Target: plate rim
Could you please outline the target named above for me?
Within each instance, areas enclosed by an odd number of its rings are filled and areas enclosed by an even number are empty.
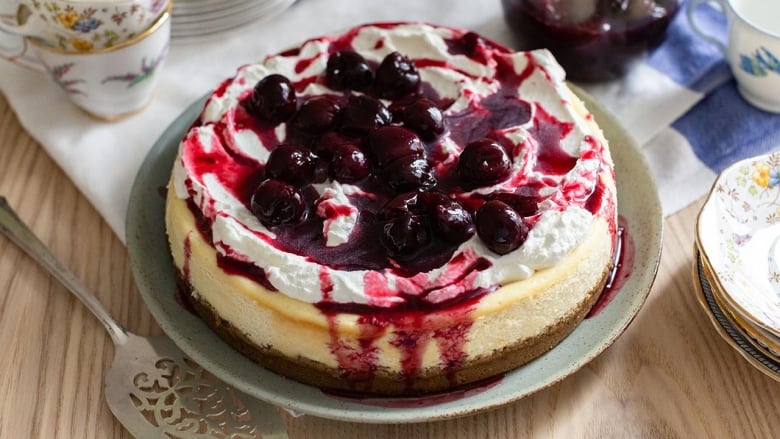
[[[750,316],[745,314],[731,296],[727,293],[718,279],[714,269],[705,255],[701,251],[701,244],[696,240],[699,260],[701,258],[702,271],[708,282],[712,291],[712,296],[718,304],[718,307],[722,310],[733,326],[737,326],[751,338],[773,346],[780,346],[780,343],[769,339],[768,336],[775,336],[751,320]],[[780,360],[780,353],[779,354],[770,354]],[[763,330],[767,334],[756,332],[759,330]],[[780,352],[780,347],[776,348]],[[750,324],[752,327],[745,326]]]
[[[663,215],[655,181],[645,158],[636,142],[611,113],[581,89],[569,83],[575,93],[581,97],[602,128],[608,123],[610,132],[627,144],[611,146],[612,155],[627,154],[633,162],[630,166],[641,171],[646,184],[643,195],[649,198],[643,206],[644,220],[650,230],[642,230],[641,238],[646,247],[646,260],[636,259],[633,272],[624,286],[636,284],[631,296],[618,292],[610,305],[619,306],[615,302],[626,308],[622,313],[610,312],[609,306],[594,318],[584,321],[565,339],[549,352],[524,366],[506,373],[500,383],[478,394],[487,397],[486,401],[477,400],[471,404],[472,397],[468,396],[454,402],[421,407],[388,408],[341,400],[325,394],[318,389],[276,375],[275,379],[284,381],[293,391],[302,386],[320,394],[316,404],[293,395],[279,394],[279,383],[272,383],[272,388],[253,387],[247,381],[258,377],[241,377],[215,362],[204,350],[204,346],[195,344],[199,336],[206,336],[206,341],[217,336],[196,317],[205,330],[194,334],[181,334],[177,332],[176,322],[168,316],[156,289],[148,267],[144,268],[144,240],[148,236],[138,229],[151,213],[140,203],[146,198],[157,195],[160,203],[165,204],[160,194],[142,194],[145,179],[156,164],[155,160],[166,153],[165,148],[176,148],[182,135],[173,135],[172,131],[188,125],[196,118],[208,95],[196,100],[174,120],[149,151],[133,183],[129,200],[126,221],[126,237],[132,273],[139,291],[156,322],[189,357],[224,381],[249,395],[295,412],[342,421],[373,423],[404,423],[429,421],[464,416],[502,406],[554,385],[577,371],[607,349],[623,333],[638,314],[647,299],[658,271],[663,242]],[[497,393],[503,382],[512,383],[513,377],[521,382],[526,370],[544,369],[545,361],[557,360],[567,363],[556,370],[544,374],[547,379],[520,392]],[[573,334],[585,330],[603,333],[601,338],[589,345],[583,354],[571,360],[561,350],[568,339],[573,344]],[[170,260],[167,239],[162,244],[167,254],[155,255]],[[256,365],[259,375],[274,374]],[[624,171],[615,167],[618,181]],[[328,398],[329,405],[320,404],[323,396]],[[549,357],[555,351],[564,358]],[[629,196],[627,190],[622,196],[619,189],[618,198]],[[175,317],[175,319],[190,319],[193,317]],[[164,222],[160,225],[164,237]],[[219,342],[232,349],[219,338]],[[640,233],[630,228],[630,233]]]
[[[291,7],[297,0],[279,0],[271,6],[267,5],[262,8],[255,9],[240,16],[233,17],[235,20],[228,23],[221,21],[207,20],[205,22],[189,23],[180,23],[176,21],[172,22],[172,38],[178,42],[193,43],[201,40],[210,38],[217,34],[235,32],[239,29],[254,23],[271,19]]]
[[[780,361],[770,358],[762,352],[747,339],[747,335],[743,335],[739,328],[732,324],[725,315],[726,311],[721,308],[713,296],[711,304],[707,299],[707,295],[704,290],[704,280],[709,288],[713,288],[708,277],[702,272],[701,246],[694,244],[694,256],[692,266],[692,279],[697,301],[720,337],[752,366],[767,376],[780,382]],[[771,370],[761,359],[777,365],[778,371]],[[724,322],[714,313],[713,306],[722,314]],[[729,333],[729,329],[742,339],[739,340]],[[746,347],[752,348],[752,353]]]
[[[704,258],[699,254],[698,256],[700,263],[699,269],[700,275],[706,279],[709,286],[710,295],[719,308],[721,313],[734,329],[738,331],[755,349],[759,351],[765,356],[772,359],[777,362],[780,362],[780,354],[773,354],[768,346],[777,345],[777,344],[767,339],[763,335],[756,333],[755,329],[749,327],[750,323],[746,316],[740,314],[739,309],[735,309],[728,297],[713,279],[714,275],[712,269]],[[766,346],[761,346],[763,342]]]

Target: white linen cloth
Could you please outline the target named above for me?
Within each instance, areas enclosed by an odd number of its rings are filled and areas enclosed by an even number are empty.
[[[153,102],[140,114],[119,122],[109,123],[94,120],[76,108],[62,91],[44,74],[0,58],[0,87],[25,129],[41,144],[103,216],[121,240],[125,239],[124,223],[129,193],[136,173],[148,151],[168,125],[193,102],[234,72],[237,66],[255,61],[311,37],[336,32],[365,22],[388,21],[422,21],[472,29],[487,37],[512,47],[512,37],[502,15],[500,0],[483,1],[463,0],[399,0],[392,2],[361,0],[301,0],[281,15],[269,21],[253,23],[226,34],[205,38],[197,43],[178,43],[174,39]],[[698,158],[684,136],[670,126],[705,96],[708,91],[684,86],[649,64],[641,63],[623,80],[586,88],[613,111],[644,148],[658,183],[666,215],[675,212],[706,192],[716,173]],[[15,2],[2,2],[0,13],[5,12]],[[16,37],[0,34],[7,41]],[[676,21],[684,20],[684,14],[679,14]]]

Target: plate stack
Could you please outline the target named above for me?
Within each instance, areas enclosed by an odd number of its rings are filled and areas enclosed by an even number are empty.
[[[754,366],[771,377],[780,381],[780,153],[773,153],[740,161],[726,169],[720,174],[704,204],[698,218],[696,229],[694,280],[700,302],[722,337]]]
[[[237,28],[255,21],[272,17],[287,9],[296,0],[175,0],[173,9],[172,38],[178,41],[192,41]]]

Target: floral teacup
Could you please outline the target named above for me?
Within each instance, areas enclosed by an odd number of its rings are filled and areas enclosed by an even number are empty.
[[[690,0],[687,7],[688,17],[694,31],[717,46],[723,53],[736,79],[739,91],[746,100],[758,108],[773,112],[780,112],[780,19],[780,0]],[[695,11],[700,3],[710,3],[721,9],[728,19],[728,38],[726,42],[720,41],[704,30],[695,18]]]
[[[35,48],[39,59],[56,84],[62,88],[76,105],[92,116],[102,120],[117,120],[134,114],[144,108],[150,102],[158,77],[158,71],[167,55],[170,40],[171,16],[169,7],[149,29],[132,39],[116,45],[110,48],[81,53],[68,52],[59,48],[48,46],[34,40],[30,40]]]
[[[129,40],[145,32],[159,17],[170,0],[17,0],[18,5],[15,23],[0,20],[0,29],[13,33],[30,37],[46,45],[55,46],[68,51],[80,52],[108,48]]]

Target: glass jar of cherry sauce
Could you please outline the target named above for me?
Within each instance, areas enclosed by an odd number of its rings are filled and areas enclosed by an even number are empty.
[[[519,50],[529,50],[541,48],[549,49],[566,71],[568,79],[589,82],[604,81],[618,78],[624,75],[632,63],[648,50],[656,47],[662,42],[669,24],[680,8],[681,0],[501,0],[506,21],[516,37]]]

